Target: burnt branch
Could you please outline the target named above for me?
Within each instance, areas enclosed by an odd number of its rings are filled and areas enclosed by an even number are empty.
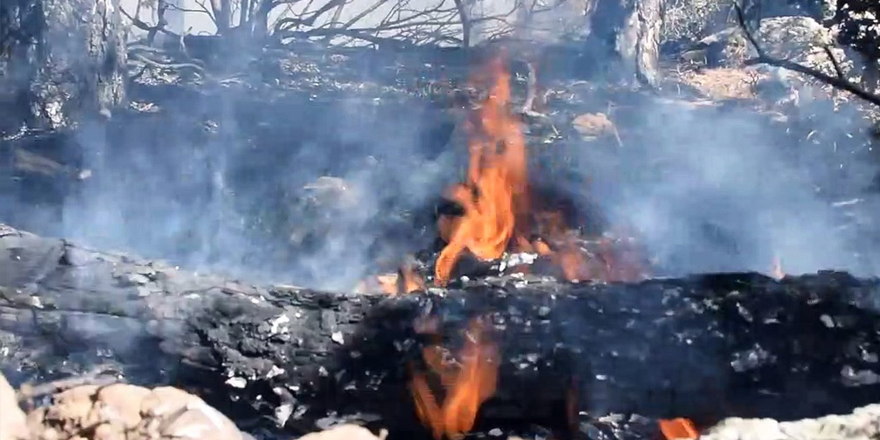
[[[152,44],[155,39],[156,34],[160,32],[173,37],[178,37],[178,35],[170,30],[166,29],[167,23],[164,17],[166,11],[168,7],[168,3],[163,0],[159,0],[157,8],[157,25],[150,25],[143,21],[139,17],[139,9],[133,16],[127,12],[124,8],[120,8],[120,12],[127,18],[129,19],[132,25],[147,32],[147,43]]]
[[[829,49],[825,48],[826,53],[830,59],[838,76],[832,77],[816,69],[788,60],[774,57],[766,53],[747,26],[743,11],[739,4],[734,4],[738,23],[747,39],[757,52],[757,56],[745,61],[745,65],[765,64],[800,73],[810,77],[834,88],[846,91],[876,106],[880,106],[880,95],[874,94],[851,82],[844,77],[838,62]]]
[[[275,25],[275,33],[288,31],[295,27],[306,26],[312,26],[318,18],[329,12],[335,8],[338,8],[345,5],[346,0],[331,0],[314,12],[304,18],[294,17],[283,18],[277,21]]]
[[[829,46],[823,45],[823,50],[826,55],[831,62],[835,71],[837,78],[845,80],[845,75],[838,61],[832,52]]]

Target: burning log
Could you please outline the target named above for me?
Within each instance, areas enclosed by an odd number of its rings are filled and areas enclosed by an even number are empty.
[[[876,297],[880,282],[831,272],[775,279],[757,274],[719,274],[621,284],[561,283],[525,276],[492,277],[463,287],[397,296],[319,292],[290,286],[256,286],[218,276],[191,273],[160,263],[86,249],[63,240],[43,238],[5,226],[0,227],[0,367],[13,384],[91,371],[98,367],[118,373],[134,384],[176,385],[198,395],[242,424],[258,415],[271,414],[290,429],[312,430],[330,420],[360,418],[388,428],[392,434],[423,429],[419,417],[435,421],[438,407],[446,422],[432,424],[434,431],[455,437],[463,431],[505,428],[515,432],[537,424],[569,437],[574,428],[607,429],[609,414],[634,413],[646,417],[688,417],[700,428],[728,416],[769,417],[781,420],[848,412],[875,399],[880,391],[880,313]]]

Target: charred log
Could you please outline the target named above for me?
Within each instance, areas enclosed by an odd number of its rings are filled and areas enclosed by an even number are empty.
[[[14,130],[23,124],[37,128],[57,128],[69,126],[84,118],[111,111],[125,100],[126,56],[118,0],[99,1],[11,0],[0,4],[0,68],[3,92],[0,96],[0,108],[4,108],[2,131]]]
[[[419,430],[408,385],[413,369],[421,369],[424,319],[431,320],[452,352],[462,343],[469,320],[484,315],[501,356],[497,392],[483,405],[477,423],[478,429],[538,423],[564,433],[573,424],[565,408],[576,408],[594,417],[612,413],[634,413],[652,417],[686,416],[707,424],[728,416],[761,416],[784,420],[848,412],[875,399],[880,391],[880,307],[875,296],[880,283],[831,272],[776,280],[756,274],[727,274],[653,280],[637,284],[564,284],[529,278],[491,278],[441,291],[397,297],[321,292],[289,286],[256,286],[218,276],[193,274],[167,265],[87,249],[62,240],[43,238],[5,226],[0,229],[0,366],[12,383],[95,370],[96,365],[119,373],[133,383],[174,384],[195,392],[240,422],[250,416],[270,414],[289,427],[307,430],[329,414],[377,420],[394,431]]]

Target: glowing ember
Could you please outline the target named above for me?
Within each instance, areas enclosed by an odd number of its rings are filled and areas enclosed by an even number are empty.
[[[497,346],[486,339],[484,323],[479,318],[470,322],[465,344],[458,356],[460,360],[457,364],[444,360],[444,352],[438,344],[427,347],[423,350],[423,357],[426,365],[439,377],[439,381],[444,391],[445,399],[439,404],[424,373],[413,371],[410,385],[416,406],[417,414],[422,423],[430,429],[435,439],[460,439],[473,428],[480,406],[495,393],[497,380]],[[423,328],[436,330],[431,324],[425,324]],[[439,344],[439,334],[432,332],[437,339]]]
[[[699,433],[692,422],[688,419],[682,418],[677,418],[669,420],[660,420],[659,424],[662,433],[667,440],[684,439],[695,439],[699,438]]]

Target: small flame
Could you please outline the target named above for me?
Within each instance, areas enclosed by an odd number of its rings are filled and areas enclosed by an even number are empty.
[[[778,255],[774,255],[773,262],[773,266],[771,276],[777,280],[783,279],[786,275],[782,267],[781,257],[777,254]]]
[[[662,420],[659,421],[660,429],[666,440],[687,439],[695,439],[699,438],[699,433],[691,420],[684,418],[674,418],[676,419]]]
[[[498,366],[497,361],[497,346],[486,339],[484,323],[480,318],[470,321],[466,342],[459,355],[460,363],[456,365],[444,358],[442,349],[436,344],[423,349],[423,357],[426,364],[439,378],[440,383],[445,391],[445,398],[440,405],[429,385],[425,374],[413,371],[410,385],[419,419],[431,430],[435,439],[440,440],[445,437],[451,439],[459,439],[474,427],[479,407],[496,392]],[[434,331],[436,324],[426,326]]]

